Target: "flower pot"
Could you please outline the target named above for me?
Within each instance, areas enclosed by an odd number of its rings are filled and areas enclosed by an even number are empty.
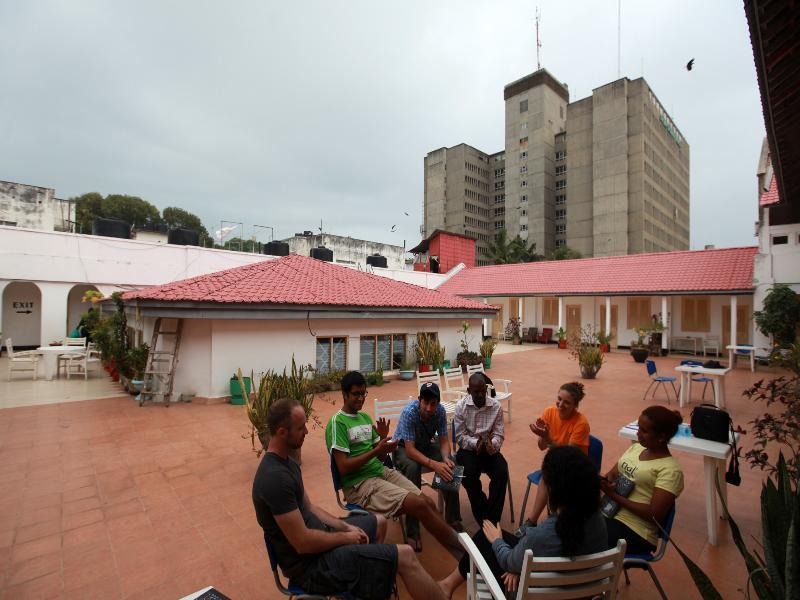
[[[521,345],[522,341],[521,336],[517,334],[516,334],[512,336],[512,344],[515,345]]]
[[[558,341],[558,345],[559,349],[565,349],[566,347],[566,340],[564,339],[562,339]]]
[[[112,369],[110,374],[113,382],[119,382],[120,375],[118,371],[116,369]]]
[[[491,368],[492,361],[492,357],[483,357],[483,361],[484,369],[487,370]]]
[[[600,346],[601,352],[605,353],[609,353],[610,352],[610,348],[609,344],[600,344]]]
[[[411,370],[401,370],[400,369],[399,374],[401,380],[408,381],[413,379],[415,375],[415,371]]]
[[[649,355],[649,350],[645,347],[632,347],[630,351],[632,358],[638,363],[644,363]]]
[[[241,405],[245,405],[245,400],[240,383],[238,378],[232,378],[230,382],[231,404]],[[243,377],[247,394],[249,395],[252,389],[252,380],[248,377]]]
[[[419,372],[428,372],[432,371],[432,368],[430,364],[420,364],[419,367]]]
[[[581,374],[582,378],[587,379],[594,379],[598,371],[600,370],[600,366],[592,365],[580,365]]]
[[[451,362],[449,359],[445,359],[447,360],[444,360],[441,366],[442,368],[447,369],[451,368]]]

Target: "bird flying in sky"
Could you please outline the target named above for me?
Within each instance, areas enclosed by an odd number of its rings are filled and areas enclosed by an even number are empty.
[[[686,67],[687,71],[691,71],[693,67],[695,60],[693,57],[691,60],[690,59],[686,65]]]
[[[393,225],[391,228],[391,232],[395,232],[396,228],[396,225]]]

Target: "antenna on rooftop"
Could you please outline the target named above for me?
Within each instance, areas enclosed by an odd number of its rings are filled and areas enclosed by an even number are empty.
[[[540,11],[538,7],[536,7],[535,18],[536,42],[537,66],[537,70],[541,69],[540,52],[542,45],[540,37],[539,26],[541,16]]]
[[[621,0],[618,0],[618,45],[617,78],[620,79],[621,77]]]

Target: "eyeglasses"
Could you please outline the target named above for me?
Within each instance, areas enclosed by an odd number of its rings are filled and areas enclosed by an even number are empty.
[[[362,398],[366,398],[368,394],[367,390],[362,392],[349,392],[348,391],[349,395]]]

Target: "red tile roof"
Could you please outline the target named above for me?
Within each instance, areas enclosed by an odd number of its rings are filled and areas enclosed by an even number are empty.
[[[754,289],[753,274],[755,247],[655,253],[558,261],[551,261],[478,267],[463,270],[438,288],[446,292],[463,296],[564,295],[619,295],[694,292],[724,292]]]
[[[284,257],[230,269],[166,284],[124,293],[123,300],[179,301],[247,304],[324,305],[360,307],[380,307],[479,310],[484,312],[491,309],[482,303],[303,256],[291,255]]]
[[[767,191],[760,193],[759,200],[759,206],[763,207],[772,205],[778,203],[780,199],[777,186],[777,178],[773,175],[770,182],[769,188]]]

